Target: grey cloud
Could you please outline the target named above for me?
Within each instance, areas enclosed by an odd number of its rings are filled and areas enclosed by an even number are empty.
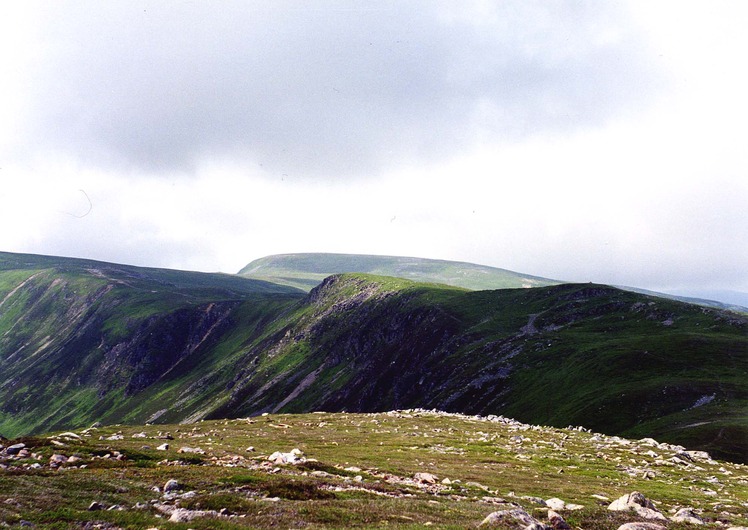
[[[188,171],[204,158],[225,157],[258,163],[271,172],[319,176],[356,176],[375,172],[402,161],[437,160],[482,139],[521,138],[530,134],[562,132],[601,123],[615,115],[643,106],[662,81],[648,57],[646,47],[624,13],[599,2],[514,2],[497,4],[498,12],[480,21],[459,16],[464,4],[421,2],[225,2],[220,4],[122,1],[117,3],[52,3],[39,28],[48,47],[34,67],[32,138],[44,148],[61,149],[89,163],[154,171]]]

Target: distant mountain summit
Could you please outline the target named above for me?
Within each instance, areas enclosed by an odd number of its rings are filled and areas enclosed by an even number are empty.
[[[348,254],[309,253],[272,255],[253,261],[239,271],[239,275],[303,289],[308,291],[321,283],[323,279],[333,274],[352,273],[364,273],[401,278],[420,282],[437,283],[474,290],[481,290],[540,287],[560,284],[560,281],[519,273],[503,269],[463,262],[407,257]]]

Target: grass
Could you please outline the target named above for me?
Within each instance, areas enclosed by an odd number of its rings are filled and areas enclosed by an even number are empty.
[[[205,421],[192,425],[106,427],[79,432],[80,440],[44,437],[24,437],[34,457],[4,461],[0,473],[0,522],[14,526],[24,519],[42,528],[77,528],[90,521],[125,528],[364,528],[383,525],[396,528],[416,528],[428,523],[435,528],[476,527],[488,513],[518,505],[542,520],[546,511],[529,498],[557,498],[584,506],[583,510],[561,512],[572,527],[603,529],[638,519],[632,515],[606,511],[606,503],[591,496],[603,494],[612,500],[625,493],[641,490],[666,516],[681,505],[699,509],[709,528],[718,528],[718,519],[735,526],[748,524],[748,467],[724,462],[700,461],[687,467],[667,460],[676,451],[584,432],[495,421],[486,418],[413,411],[372,414],[284,414],[232,420]],[[297,465],[277,465],[266,460],[271,453],[299,448],[308,461]],[[169,508],[214,511],[187,523],[167,523]],[[47,465],[51,454],[77,455],[83,460],[54,470]],[[412,479],[418,471],[436,474],[437,484],[419,485]],[[156,492],[171,478],[181,486],[172,496]],[[93,500],[122,510],[87,511]],[[166,432],[173,438],[167,451],[156,450]],[[650,469],[656,477],[648,479],[630,468]],[[184,446],[203,449],[204,454],[178,452]],[[53,444],[64,439],[65,447]],[[686,528],[672,523],[668,528]]]

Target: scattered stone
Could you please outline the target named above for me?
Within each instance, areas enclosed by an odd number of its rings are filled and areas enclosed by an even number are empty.
[[[255,452],[255,447],[251,446],[246,449],[247,452]]]
[[[170,446],[169,445],[168,443],[163,443],[165,444],[160,445],[155,449],[159,450],[164,451],[168,450]]]
[[[183,522],[189,522],[198,517],[215,516],[219,516],[218,512],[211,510],[191,510],[183,508],[175,508],[171,514],[169,521],[178,523]]]
[[[49,461],[49,465],[53,467],[57,467],[68,462],[68,457],[64,455],[60,454],[54,454],[50,457]]]
[[[692,524],[703,525],[705,521],[691,508],[682,508],[677,511],[675,515],[671,517],[671,520],[675,522],[684,522]]]
[[[554,510],[549,510],[548,515],[548,519],[551,527],[555,530],[571,530],[571,526]]]
[[[75,433],[71,432],[65,432],[57,435],[55,438],[80,441],[82,439],[81,436]]]
[[[712,460],[708,452],[702,451],[684,451],[683,454],[687,455],[690,459],[695,460],[701,460],[708,461]]]
[[[420,472],[414,475],[414,479],[417,483],[424,484],[435,484],[439,478],[435,475],[430,473]]]
[[[178,453],[190,453],[201,454],[205,454],[205,452],[203,449],[199,448],[185,447],[181,447],[178,451]]]
[[[104,505],[97,501],[92,501],[88,508],[88,511],[98,511],[103,510],[105,509]]]
[[[596,493],[590,496],[594,499],[600,500],[598,501],[610,502],[610,498],[605,496],[606,495],[600,495]]]
[[[277,465],[290,464],[295,464],[302,463],[307,460],[300,456],[303,454],[300,450],[295,449],[288,453],[285,453],[277,451],[271,454],[267,459]]]
[[[641,522],[633,522],[621,525],[617,530],[666,530],[666,527],[658,524],[653,523]]]
[[[566,508],[566,504],[563,500],[556,498],[553,498],[545,500],[545,504],[550,510],[557,511],[562,511]]]
[[[163,488],[164,493],[169,493],[177,490],[181,488],[178,482],[174,479],[169,479],[165,484]]]
[[[20,451],[26,447],[24,443],[19,443],[12,445],[8,446],[5,450],[6,454],[11,455],[17,455]]]
[[[667,518],[655,508],[654,504],[638,491],[625,495],[613,502],[608,506],[608,510],[615,511],[633,511],[642,518],[649,519],[655,519],[667,521]]]
[[[531,516],[522,508],[513,508],[515,509],[497,511],[490,514],[481,522],[479,526],[496,525],[504,523],[514,523],[517,528],[522,528],[528,530],[531,525],[540,525],[539,529],[546,527],[536,519]]]

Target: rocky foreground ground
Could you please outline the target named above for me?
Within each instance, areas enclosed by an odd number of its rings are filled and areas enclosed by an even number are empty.
[[[648,439],[632,440],[590,432],[582,428],[557,429],[529,425],[499,416],[479,417],[420,410],[368,414],[330,414],[276,415],[175,426],[96,426],[79,431],[0,441],[0,524],[10,527],[47,528],[330,528],[373,527],[418,528],[619,529],[748,528],[748,467],[714,460],[708,454]]]

